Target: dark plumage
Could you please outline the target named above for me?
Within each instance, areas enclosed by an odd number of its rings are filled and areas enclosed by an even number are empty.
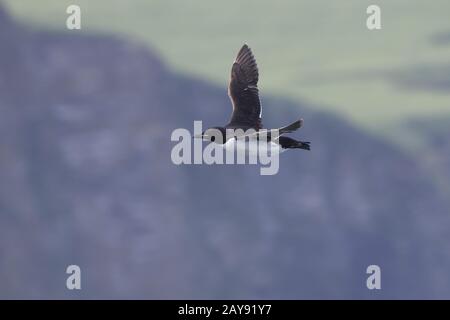
[[[230,83],[229,81],[228,93],[232,102],[233,110],[230,122],[225,128],[240,128],[245,130],[251,128],[258,130],[262,128],[261,115],[261,105],[259,97],[259,91],[257,85],[259,77],[258,68],[254,57],[249,47],[245,44],[240,50],[235,61],[232,66]]]
[[[298,148],[310,150],[310,142],[305,142],[297,141],[291,138],[281,137],[281,135],[295,131],[303,125],[303,119],[298,120],[286,126],[273,130],[263,129],[261,114],[262,109],[259,96],[258,83],[259,77],[258,66],[251,50],[245,43],[238,53],[231,70],[231,77],[228,89],[228,93],[232,103],[233,111],[229,123],[223,127],[214,127],[210,129],[215,129],[221,132],[223,139],[216,140],[211,138],[208,134],[205,134],[208,130],[202,133],[201,137],[206,140],[224,144],[230,137],[225,137],[225,129],[241,129],[244,131],[254,128],[257,139],[264,132],[267,136],[267,140],[277,143],[284,149]]]

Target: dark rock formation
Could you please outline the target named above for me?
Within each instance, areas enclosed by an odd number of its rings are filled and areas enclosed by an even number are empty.
[[[356,129],[341,119],[311,111],[305,106],[263,96],[265,126],[278,126],[301,115],[305,120],[305,128],[298,133],[303,139],[312,141],[312,152],[289,152],[282,155],[280,173],[274,176],[260,176],[258,166],[174,166],[170,159],[172,130],[179,127],[192,128],[192,121],[203,119],[206,125],[220,125],[229,117],[230,107],[225,88],[217,88],[200,80],[173,73],[147,48],[107,36],[88,36],[76,31],[53,33],[36,31],[14,24],[2,10],[0,16],[0,296],[4,298],[409,298],[450,297],[447,230],[449,205],[415,161],[396,149]],[[76,292],[65,289],[65,268],[75,263],[82,268],[82,290]],[[367,291],[365,269],[372,263],[382,267],[382,291]]]

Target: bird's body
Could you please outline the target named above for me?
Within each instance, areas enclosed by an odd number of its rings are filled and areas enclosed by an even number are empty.
[[[270,149],[272,153],[280,153],[288,149],[301,149],[310,150],[310,143],[299,141],[283,136],[283,135],[297,130],[304,124],[302,119],[296,121],[284,127],[277,129],[263,129],[262,120],[262,109],[257,85],[259,77],[259,73],[256,61],[249,47],[245,43],[238,53],[236,58],[232,66],[230,82],[228,88],[228,93],[232,103],[233,111],[229,123],[222,127],[215,127],[208,129],[199,136],[205,140],[217,143],[222,144],[225,150],[229,151],[234,148],[241,151],[245,150],[250,153],[256,152],[262,146],[259,142],[266,141],[265,147]],[[216,134],[211,134],[208,130],[216,130]],[[228,133],[230,130],[234,132],[230,136]],[[239,137],[245,137],[245,139],[239,139]],[[222,139],[215,139],[216,136]]]
[[[281,147],[281,145],[272,141],[269,141],[262,143],[255,139],[247,140],[230,138],[223,144],[223,148],[228,152],[242,152],[249,155],[254,156],[258,155],[259,152],[261,152],[261,148],[266,148],[266,150],[269,150],[272,155],[281,153],[287,150],[287,149]]]

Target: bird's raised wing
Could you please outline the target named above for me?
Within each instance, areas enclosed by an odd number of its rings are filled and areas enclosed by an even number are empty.
[[[245,44],[240,50],[232,67],[231,73],[231,77],[228,89],[228,93],[232,102],[233,110],[230,122],[227,126],[231,127],[249,127],[259,129],[262,127],[261,122],[261,106],[257,84],[259,75],[256,61],[249,47]]]

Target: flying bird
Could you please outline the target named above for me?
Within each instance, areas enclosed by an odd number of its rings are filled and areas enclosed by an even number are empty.
[[[254,129],[247,136],[254,141],[258,140],[262,137],[266,138],[267,143],[271,145],[272,152],[282,152],[288,149],[299,149],[310,150],[310,142],[300,141],[284,136],[284,134],[293,132],[303,126],[303,119],[298,120],[286,126],[276,129],[264,129],[262,123],[262,110],[257,83],[258,83],[259,75],[257,64],[253,54],[247,44],[244,44],[238,53],[231,70],[231,77],[228,88],[228,94],[232,103],[233,110],[229,123],[222,127],[212,127],[206,130],[199,135],[194,136],[194,138],[201,138],[205,141],[210,141],[224,145],[225,149],[235,148],[235,146],[244,148],[248,151],[253,151],[248,148],[254,148],[251,143],[244,146],[239,146],[238,135],[227,136],[227,129],[231,129],[235,130],[240,129],[245,132],[250,129]],[[212,130],[218,132],[222,139],[217,139],[217,135],[208,134]]]

